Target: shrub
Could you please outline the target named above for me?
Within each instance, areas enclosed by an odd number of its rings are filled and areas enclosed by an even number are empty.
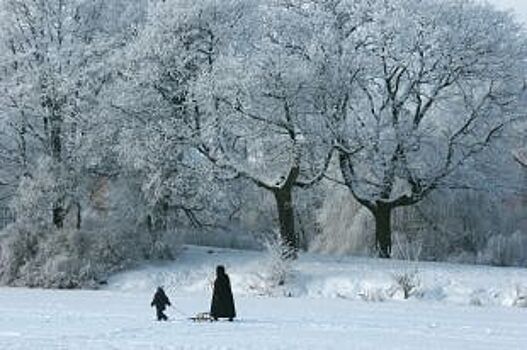
[[[417,270],[413,270],[415,271],[398,272],[391,274],[398,287],[402,290],[404,299],[408,299],[411,296],[416,294],[420,290],[421,284],[421,280]]]
[[[250,287],[259,294],[264,295],[272,295],[279,288],[285,285],[286,281],[290,276],[292,265],[292,260],[283,257],[292,255],[288,251],[290,248],[285,245],[279,237],[279,234],[275,232],[269,237],[262,239],[262,245],[264,246],[267,253],[266,255],[265,268],[263,273],[256,273],[257,279]]]
[[[527,235],[517,230],[516,232],[508,236],[499,234],[490,237],[485,248],[478,256],[478,262],[500,266],[527,266]]]
[[[516,285],[514,289],[512,301],[512,306],[519,307],[527,308],[527,289],[523,287],[520,285]]]
[[[8,285],[53,288],[96,288],[99,284],[104,282],[108,274],[121,270],[146,259],[154,259],[174,257],[178,247],[178,241],[170,239],[170,234],[159,235],[154,242],[146,231],[139,231],[126,226],[113,225],[104,227],[86,229],[57,229],[51,225],[30,225],[22,223],[14,223],[5,233],[4,238],[0,243],[0,282]]]
[[[384,288],[378,288],[370,286],[366,286],[368,287],[364,287],[359,291],[358,295],[363,301],[372,302],[381,302],[385,301],[388,297],[387,292]]]

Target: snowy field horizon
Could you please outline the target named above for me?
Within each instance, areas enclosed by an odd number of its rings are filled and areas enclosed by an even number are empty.
[[[276,262],[266,252],[244,251],[207,247],[185,246],[175,261],[147,264],[111,276],[101,290],[47,290],[20,288],[0,288],[0,349],[376,349],[380,347],[392,349],[524,349],[527,339],[526,269],[424,262],[303,254],[288,269],[283,285],[275,284],[272,276]],[[208,311],[215,268],[216,264],[224,264],[231,279],[238,317],[232,322],[192,322],[188,318],[200,312]],[[149,305],[155,288],[161,284],[174,305],[167,310],[169,322],[155,322],[155,312]],[[406,300],[397,276],[408,276],[414,285]]]

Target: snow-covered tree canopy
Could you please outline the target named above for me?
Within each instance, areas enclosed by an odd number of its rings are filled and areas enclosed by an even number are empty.
[[[498,191],[495,180],[513,179],[518,194],[522,189],[517,162],[523,164],[523,155],[512,151],[526,145],[505,137],[525,137],[511,127],[525,120],[525,89],[527,41],[524,29],[509,14],[477,1],[439,0],[169,0],[159,1],[47,0],[2,0],[0,8],[0,198],[9,197],[21,223],[55,226],[45,231],[62,230],[68,215],[76,215],[76,230],[83,230],[83,217],[88,217],[95,197],[106,199],[113,214],[99,219],[102,226],[119,216],[131,226],[146,227],[149,236],[135,235],[141,256],[154,257],[165,232],[178,228],[229,227],[243,209],[268,216],[288,249],[300,247],[300,230],[318,232],[314,219],[323,199],[332,200],[334,187],[326,186],[326,177],[344,186],[355,201],[369,210],[375,220],[375,240],[380,256],[391,256],[391,211],[419,203],[436,190],[443,190],[438,196],[456,196],[445,190],[486,179],[486,190]],[[481,164],[490,163],[497,152],[510,155],[496,163],[515,170],[509,178]],[[124,259],[106,242],[114,260]],[[349,204],[350,211],[358,211],[358,204]]]
[[[507,14],[498,12],[489,6],[470,2],[403,0],[394,2],[364,2],[361,11],[350,11],[348,1],[335,1],[323,10],[332,15],[336,33],[342,32],[335,40],[336,52],[325,58],[320,65],[320,75],[324,93],[317,95],[337,143],[343,145],[339,157],[342,174],[347,185],[356,199],[371,210],[377,220],[377,240],[383,256],[389,255],[389,213],[393,207],[411,205],[420,201],[433,190],[444,185],[450,175],[493,141],[506,126],[517,119],[525,117],[520,97],[524,88],[526,45],[523,29]],[[297,5],[294,9],[306,9],[305,5]],[[341,57],[351,57],[340,62]]]

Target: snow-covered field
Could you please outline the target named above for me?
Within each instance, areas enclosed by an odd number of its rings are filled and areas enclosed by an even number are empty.
[[[267,257],[262,253],[188,247],[174,263],[147,266],[112,277],[103,291],[60,291],[0,288],[0,349],[380,349],[527,349],[527,308],[521,307],[527,284],[527,270],[478,266],[428,263],[415,264],[399,261],[384,261],[362,258],[342,258],[304,254],[292,267],[292,274],[284,286],[271,288],[267,279],[268,265]],[[226,265],[234,289],[238,318],[235,322],[197,323],[187,320],[188,316],[208,309],[214,268],[218,262]],[[161,323],[154,320],[155,311],[149,306],[155,287],[163,284],[175,307],[167,309],[171,322]],[[393,278],[394,273],[416,272],[421,284],[406,301]]]

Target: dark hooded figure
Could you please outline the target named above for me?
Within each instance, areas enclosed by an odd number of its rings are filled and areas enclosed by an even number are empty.
[[[214,282],[214,287],[212,300],[210,314],[213,319],[216,320],[219,318],[228,318],[230,322],[236,316],[234,302],[229,278],[225,271],[224,266],[219,265],[216,269],[216,278]]]
[[[164,320],[168,320],[168,318],[163,312],[166,308],[167,304],[169,307],[171,304],[169,300],[162,287],[158,287],[154,295],[151,305],[156,307],[157,320],[159,321]]]

